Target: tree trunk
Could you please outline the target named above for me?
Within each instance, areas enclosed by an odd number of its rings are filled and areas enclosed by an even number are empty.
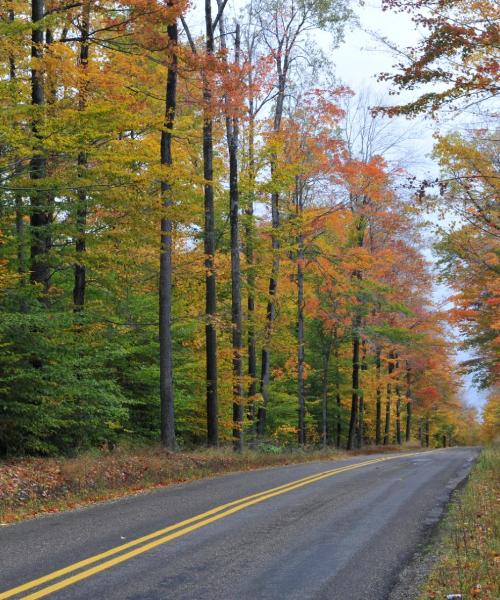
[[[376,354],[376,410],[375,433],[375,443],[377,446],[381,444],[382,437],[381,436],[381,395],[382,395],[380,379],[381,361],[381,351],[380,347],[377,347]]]
[[[323,354],[323,379],[322,402],[322,442],[323,448],[326,448],[328,443],[328,377],[331,348],[331,340],[329,340]]]
[[[360,392],[358,395],[358,414],[357,437],[357,447],[362,448],[364,444],[364,419],[365,415],[364,390],[360,388]],[[366,341],[364,338],[361,343],[361,371],[366,371],[368,367],[367,366],[367,352]]]
[[[419,443],[422,448],[423,445],[423,432],[422,419],[420,416],[418,419],[418,435]]]
[[[74,268],[74,285],[73,292],[74,312],[80,312],[83,310],[85,302],[86,282],[86,271],[83,256],[86,251],[86,239],[85,239],[87,219],[87,195],[85,189],[81,188],[77,192],[78,203],[76,213],[76,229],[77,233],[75,244],[76,258]],[[79,110],[82,111],[86,109],[88,88],[87,77],[89,50],[90,2],[87,0],[83,5],[80,29],[81,36],[79,60],[79,64],[81,71],[81,81],[79,93]],[[85,151],[81,151],[78,156],[78,166],[80,175],[87,167],[87,155]]]
[[[430,421],[428,417],[427,417],[425,421],[425,447],[428,448],[429,448],[430,442]]]
[[[298,441],[299,445],[304,445],[306,441],[305,412],[304,370],[304,287],[303,270],[304,248],[304,241],[302,233],[299,236],[299,246],[297,266],[297,284],[298,288],[297,303],[297,311],[298,320],[297,324],[298,352],[297,359],[298,377],[297,381],[298,389]],[[297,201],[301,204],[301,200]]]
[[[385,417],[385,422],[384,437],[383,444],[388,446],[389,442],[390,424],[391,411],[392,389],[392,383],[390,379],[387,385],[387,395]],[[393,352],[390,352],[388,358],[388,374],[390,378],[394,370],[394,356]]]
[[[163,180],[161,184],[162,204],[164,213],[161,219],[161,242],[159,288],[159,330],[160,352],[160,393],[161,415],[161,441],[163,446],[172,450],[176,448],[175,428],[173,374],[171,321],[172,317],[172,242],[173,224],[167,213],[172,204],[172,188],[169,180]],[[165,111],[165,123],[161,136],[161,164],[170,168],[173,164],[172,143],[176,106],[178,60],[177,55],[178,33],[177,18],[167,25],[167,34],[169,43],[170,59],[167,75]],[[168,5],[173,6],[173,0]]]
[[[399,383],[396,387],[397,400],[396,403],[396,440],[398,445],[402,445],[401,428],[401,399],[400,388]]]
[[[335,443],[336,448],[339,449],[341,445],[342,421],[341,416],[342,408],[340,390],[340,379],[339,356],[339,342],[336,327],[334,330],[334,347],[335,369],[335,373],[336,379],[335,383],[336,413],[336,420]]]
[[[25,286],[25,275],[27,270],[26,253],[26,235],[24,219],[24,214],[25,210],[22,193],[16,190],[14,194],[15,204],[15,222],[17,246],[17,271],[20,276],[19,281],[21,286]],[[16,65],[13,53],[9,54],[9,78],[12,83],[16,80]],[[20,159],[16,157],[15,170],[15,174],[16,178],[22,176],[22,167]],[[15,14],[13,10],[8,10],[8,18],[11,23],[15,20]],[[21,301],[21,312],[25,312],[26,308],[24,297]]]
[[[398,445],[402,445],[401,428],[401,389],[399,381],[399,373],[398,378],[396,386],[396,398],[397,396],[396,405],[396,441]],[[396,362],[396,368],[399,369],[399,361]]]
[[[242,347],[242,321],[241,288],[240,246],[239,229],[239,192],[238,169],[239,124],[237,119],[226,112],[226,135],[229,159],[229,200],[231,263],[231,305],[232,327],[232,356],[233,378],[233,446],[235,451],[243,451],[243,423],[244,417],[242,380],[243,376]],[[239,63],[240,41],[240,32],[239,25],[236,25],[235,48],[235,64]],[[221,35],[221,47],[226,49],[224,19],[221,15],[219,22],[219,27]],[[221,0],[218,0],[219,11],[222,8]],[[226,98],[226,104],[230,98]]]
[[[361,323],[361,317],[356,316],[353,325],[352,364],[352,390],[351,411],[348,438],[347,445],[347,449],[350,450],[354,447],[356,432],[356,425],[358,417],[359,385],[360,357],[360,343],[359,330]]]
[[[43,75],[38,61],[43,58],[43,32],[41,28],[33,27],[32,32],[32,42],[31,55],[33,63],[31,69],[31,102],[34,109],[34,114],[32,122],[32,129],[35,139],[32,157],[30,161],[30,177],[33,183],[33,189],[31,193],[30,233],[31,239],[31,270],[30,279],[32,283],[41,285],[43,293],[40,300],[44,304],[48,304],[47,292],[50,286],[50,276],[49,253],[52,244],[50,228],[52,217],[49,192],[43,190],[40,181],[46,178],[47,160],[45,155],[43,141],[39,132],[40,125],[43,119],[43,107],[45,103],[45,95]],[[44,16],[44,0],[32,0],[31,4],[32,12],[32,22],[35,26]]]
[[[249,146],[248,150],[249,156],[249,170],[250,190],[246,209],[245,232],[245,253],[247,265],[247,321],[248,375],[250,383],[248,388],[249,408],[249,416],[255,426],[255,397],[257,393],[257,357],[255,331],[255,278],[254,255],[254,238],[255,234],[254,215],[254,196],[255,174],[254,139],[254,129],[253,102],[251,98],[249,132]]]
[[[407,444],[411,441],[412,409],[412,405],[411,384],[411,370],[408,365],[408,361],[406,361],[406,381],[407,385],[406,392],[406,425],[405,438]]]
[[[275,190],[271,195],[272,227],[272,269],[269,283],[268,300],[266,315],[266,325],[265,338],[261,358],[261,373],[260,390],[262,397],[262,402],[258,412],[258,426],[257,431],[259,435],[264,435],[266,426],[266,412],[269,399],[270,359],[270,352],[269,345],[271,340],[275,315],[275,300],[277,289],[280,261],[280,242],[278,232],[280,225],[279,193]],[[273,128],[276,133],[280,131],[285,97],[286,74],[279,73],[278,91],[275,110]],[[271,158],[271,180],[275,172],[276,157]]]
[[[358,405],[358,416],[357,439],[357,447],[360,449],[364,446],[364,420],[365,406],[363,393],[361,392],[359,396]]]
[[[215,239],[215,216],[213,182],[213,123],[211,113],[211,92],[209,78],[205,72],[203,84],[204,113],[203,118],[203,140],[204,186],[204,236],[206,300],[205,304],[206,322],[205,330],[206,344],[206,396],[207,418],[207,441],[209,446],[218,446],[218,406],[217,383],[217,336],[215,320],[216,316],[216,280],[214,259],[216,246]],[[208,57],[212,56],[214,52],[214,40],[211,10],[211,0],[205,0],[206,50]]]
[[[352,390],[351,411],[347,447],[348,450],[353,449],[357,437],[359,441],[359,417],[358,413],[359,409],[360,393],[360,332],[362,320],[358,307],[354,307],[355,316],[353,318],[353,342],[352,365]],[[363,247],[367,221],[365,215],[360,215],[356,224],[356,241],[359,248]],[[362,281],[362,272],[359,270],[354,270],[351,277],[351,281]]]

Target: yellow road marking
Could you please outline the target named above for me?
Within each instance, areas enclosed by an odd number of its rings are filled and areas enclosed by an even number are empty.
[[[238,504],[260,496],[266,495],[271,492],[287,488],[291,485],[304,481],[308,481],[315,478],[320,474],[336,471],[340,468],[338,467],[325,472],[318,473],[259,492],[216,507],[210,510],[151,533],[98,554],[53,572],[47,575],[21,585],[0,594],[0,600],[5,599],[32,588],[94,563],[132,547],[179,528],[183,527]],[[362,465],[368,465],[381,459],[372,459],[372,460],[357,464]]]
[[[78,562],[6,591],[0,594],[0,600],[6,599],[55,579],[147,541],[159,537],[161,538],[95,566],[22,598],[26,600],[32,600],[37,599],[64,588],[148,551],[158,546],[196,530],[260,502],[346,471],[397,458],[412,456],[418,453],[405,454],[380,458],[336,468],[284,484],[271,489],[248,496],[214,508],[206,512],[167,527]],[[177,529],[178,531],[163,537],[159,536]]]

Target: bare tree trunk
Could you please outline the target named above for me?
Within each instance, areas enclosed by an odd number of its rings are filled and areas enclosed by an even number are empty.
[[[399,383],[396,387],[397,400],[396,403],[396,440],[398,445],[402,445],[401,428],[401,396]]]
[[[14,194],[15,204],[15,221],[17,248],[17,271],[20,276],[19,280],[22,287],[26,284],[25,275],[27,270],[26,251],[26,235],[24,219],[25,210],[22,193],[16,190]],[[9,78],[11,82],[15,81],[17,76],[16,71],[16,65],[13,53],[9,54]],[[16,158],[15,169],[16,178],[22,176],[22,167],[19,158]],[[15,14],[13,10],[8,10],[8,20],[12,23],[15,19]],[[24,299],[22,300],[21,312],[25,312],[26,308]]]
[[[335,388],[336,412],[335,446],[338,450],[341,445],[342,421],[342,407],[340,391],[340,378],[339,355],[339,343],[337,331],[337,328],[334,328],[334,347],[335,369]]]
[[[229,159],[229,196],[231,267],[231,304],[232,326],[232,356],[233,378],[233,446],[235,451],[243,451],[243,422],[244,418],[242,378],[243,374],[242,349],[242,321],[241,288],[240,246],[239,227],[239,193],[238,170],[239,124],[237,119],[226,112],[226,135]],[[240,27],[236,24],[235,43],[235,64],[239,63],[240,41]],[[219,22],[219,27],[221,35],[221,47],[226,49],[224,19],[221,15]],[[223,3],[218,0],[219,12]],[[230,99],[226,97],[226,105]]]
[[[298,384],[298,441],[299,445],[304,445],[306,441],[305,412],[304,370],[304,281],[303,276],[304,242],[302,232],[299,236],[299,246],[297,266],[297,284],[298,288],[297,305],[298,316],[297,329],[298,351],[297,361],[298,373],[297,386]]]
[[[172,204],[172,187],[170,181],[164,180],[161,185],[162,202],[164,213],[161,219],[161,241],[159,288],[159,317],[160,367],[161,441],[163,446],[172,450],[176,448],[175,429],[174,398],[171,324],[172,318],[172,243],[173,223],[166,213]],[[165,123],[161,136],[161,164],[170,168],[173,164],[172,141],[175,118],[177,91],[177,78],[178,62],[177,55],[178,33],[177,17],[167,27],[167,33],[169,44],[170,60],[167,75],[165,111]],[[173,0],[169,0],[169,6],[173,6]]]
[[[272,251],[273,255],[271,275],[269,283],[268,301],[266,315],[266,325],[265,338],[261,358],[261,373],[260,390],[262,397],[262,402],[258,412],[258,435],[264,435],[266,425],[266,412],[269,399],[270,359],[270,352],[269,345],[271,340],[275,318],[275,300],[277,289],[280,261],[280,242],[278,232],[280,225],[279,192],[275,191],[271,195],[272,227]],[[275,133],[280,131],[285,97],[286,71],[278,74],[279,80],[273,127]],[[275,174],[275,156],[271,161],[271,178]]]
[[[381,444],[381,396],[382,394],[380,378],[381,362],[381,351],[380,347],[377,347],[376,354],[376,410],[375,433],[375,443],[377,446]]]
[[[210,446],[218,446],[218,406],[217,383],[217,335],[215,322],[217,306],[215,264],[214,260],[216,247],[215,238],[215,217],[213,179],[213,123],[210,106],[212,94],[208,77],[205,72],[203,86],[204,113],[203,118],[203,137],[204,187],[204,250],[205,254],[206,318],[205,334],[206,340],[206,395],[207,417],[207,441]],[[214,38],[211,11],[211,0],[205,0],[206,50],[208,57],[212,56],[214,52]]]
[[[360,343],[359,330],[361,323],[361,316],[356,316],[353,323],[352,366],[352,388],[351,411],[348,437],[347,444],[347,449],[350,450],[354,447],[356,432],[356,425],[358,416],[359,386],[360,356]]]
[[[406,361],[406,381],[407,385],[406,390],[406,425],[405,438],[407,444],[411,441],[412,409],[412,405],[411,382],[411,370],[408,364],[408,361]]]
[[[387,385],[387,395],[385,417],[385,425],[383,445],[389,445],[390,422],[391,412],[392,388],[392,384],[390,380]],[[394,356],[392,350],[387,358],[389,359],[388,366],[388,372],[390,378],[394,370]]]
[[[351,411],[347,447],[348,450],[353,449],[357,436],[359,440],[359,414],[358,416],[360,397],[360,333],[362,322],[362,318],[357,307],[355,307],[353,321],[352,320],[353,336],[352,369],[352,390]],[[360,215],[356,224],[356,241],[359,248],[363,247],[367,221],[365,215]],[[359,269],[352,272],[351,281],[362,281],[362,273]]]
[[[402,445],[401,428],[401,389],[399,381],[399,373],[398,378],[396,386],[396,398],[397,396],[396,405],[396,441],[398,445]],[[399,361],[396,362],[396,368],[399,369]]]
[[[425,424],[425,447],[428,448],[429,448],[430,442],[430,421],[429,417],[426,417]]]
[[[33,30],[31,54],[33,62],[31,70],[31,102],[34,109],[34,114],[32,122],[32,129],[36,140],[30,164],[30,177],[33,183],[33,190],[31,194],[30,232],[31,240],[31,282],[42,286],[43,294],[41,298],[42,303],[48,304],[47,292],[50,286],[50,275],[49,254],[52,243],[50,228],[52,217],[49,193],[40,185],[40,181],[46,178],[47,160],[45,155],[43,141],[39,132],[41,122],[43,118],[43,107],[45,103],[44,78],[38,62],[43,58],[43,30],[36,25],[44,16],[44,0],[31,0]]]
[[[364,444],[364,422],[365,412],[364,391],[360,384],[360,392],[358,395],[359,399],[358,414],[357,437],[357,447],[362,448]],[[363,339],[361,343],[361,371],[367,371],[367,355],[366,340]]]
[[[249,139],[249,167],[250,190],[247,208],[246,207],[245,234],[245,251],[247,266],[247,286],[248,290],[247,303],[247,321],[248,375],[250,383],[248,388],[249,406],[250,418],[255,426],[255,397],[257,393],[257,357],[255,331],[255,278],[254,255],[254,238],[255,234],[254,213],[255,158],[254,155],[254,127],[253,104],[250,108]]]
[[[331,349],[331,339],[330,337],[324,350],[323,357],[323,379],[322,402],[322,440],[323,448],[326,448],[328,443],[328,386],[329,382],[328,379]]]
[[[81,188],[77,192],[78,202],[76,213],[76,229],[77,233],[75,244],[76,258],[74,268],[74,283],[73,292],[74,312],[82,312],[85,303],[86,281],[86,268],[84,262],[83,256],[86,251],[86,241],[85,237],[86,233],[87,215],[87,195],[85,189]],[[81,40],[80,45],[79,64],[81,71],[81,80],[79,94],[79,110],[82,111],[86,109],[88,88],[87,76],[89,53],[90,1],[87,0],[83,5],[80,28]],[[79,174],[87,168],[87,156],[86,152],[82,150],[78,156],[78,162]]]

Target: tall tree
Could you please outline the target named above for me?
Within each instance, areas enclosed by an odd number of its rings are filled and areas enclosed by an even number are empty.
[[[242,318],[240,246],[239,220],[240,200],[238,162],[239,138],[239,120],[237,115],[232,113],[230,105],[233,98],[229,98],[227,92],[225,96],[226,114],[226,137],[229,160],[229,208],[230,230],[231,268],[231,309],[232,343],[233,391],[233,445],[235,450],[241,451],[243,447],[244,398],[243,393],[243,361],[242,357],[243,343]],[[240,25],[235,24],[234,63],[238,68],[240,57]],[[221,48],[227,53],[225,22],[222,14],[219,20],[219,27],[221,35]],[[218,0],[219,11],[222,5],[222,0]]]
[[[31,259],[31,282],[41,285],[43,293],[42,302],[46,304],[48,300],[47,294],[49,290],[51,273],[50,272],[49,254],[52,243],[50,227],[52,220],[52,208],[50,204],[50,195],[44,187],[44,181],[47,175],[47,161],[41,129],[44,117],[45,91],[43,64],[44,49],[44,37],[43,20],[45,16],[44,0],[33,0],[31,4],[32,34],[31,63],[31,103],[33,108],[32,129],[34,139],[32,155],[30,162],[30,176],[32,183],[30,218]]]
[[[84,255],[86,250],[87,202],[87,192],[83,187],[78,190],[77,197],[77,205],[75,213],[76,229],[77,233],[75,243],[76,260],[74,267],[74,276],[73,299],[75,312],[82,312],[85,303],[86,283],[86,271]],[[87,105],[88,97],[88,71],[90,35],[90,20],[91,4],[90,0],[86,0],[83,4],[79,30],[81,38],[79,55],[78,60],[81,73],[78,105],[79,111],[84,111]],[[87,166],[87,152],[83,149],[79,152],[77,162],[82,176]]]
[[[411,369],[409,365],[408,361],[406,361],[406,417],[405,440],[408,444],[411,440],[412,412],[412,402],[411,379]]]
[[[160,225],[160,261],[159,284],[159,329],[160,351],[160,393],[161,415],[161,440],[164,447],[174,450],[176,445],[175,428],[173,374],[172,345],[172,277],[173,268],[172,257],[173,239],[173,224],[168,212],[173,203],[171,182],[173,161],[172,144],[175,119],[177,95],[178,61],[178,18],[175,13],[178,9],[173,0],[169,0],[168,7],[173,10],[167,27],[168,50],[169,54],[165,98],[165,121],[161,132],[160,153],[161,164],[169,169],[168,178],[164,178],[161,183],[161,191],[163,212]]]
[[[211,112],[212,94],[210,79],[206,69],[203,75],[203,100],[204,104],[203,125],[203,162],[204,186],[204,240],[205,262],[205,285],[206,289],[205,304],[206,323],[205,328],[206,352],[206,396],[207,418],[207,441],[210,446],[217,446],[219,442],[218,426],[217,359],[217,334],[216,323],[217,305],[215,259],[216,245],[213,167],[213,120]],[[207,62],[214,54],[214,24],[212,20],[211,0],[205,0],[205,39]]]
[[[395,367],[394,352],[391,350],[388,355],[388,363],[387,367],[388,379],[386,390],[385,423],[384,430],[383,444],[388,445],[390,441],[389,435],[390,433],[391,411],[392,397],[392,377]]]

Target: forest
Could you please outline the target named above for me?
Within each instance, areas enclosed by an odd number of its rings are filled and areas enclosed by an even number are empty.
[[[0,456],[63,455],[130,442],[159,444],[171,450],[207,445],[256,448],[331,447],[354,449],[366,446],[475,444],[497,435],[500,413],[497,383],[499,328],[498,128],[494,102],[498,92],[498,14],[494,1],[383,0],[383,10],[408,13],[424,34],[420,45],[400,52],[393,72],[379,74],[379,80],[390,83],[392,94],[382,103],[368,90],[349,89],[335,75],[334,50],[356,26],[355,7],[347,0],[253,0],[236,8],[225,0],[192,5],[186,0],[0,0]],[[434,130],[434,175],[422,178],[405,159],[404,129],[424,118]],[[488,396],[481,420],[462,392],[464,373]],[[445,286],[446,297],[435,294],[436,285]]]

